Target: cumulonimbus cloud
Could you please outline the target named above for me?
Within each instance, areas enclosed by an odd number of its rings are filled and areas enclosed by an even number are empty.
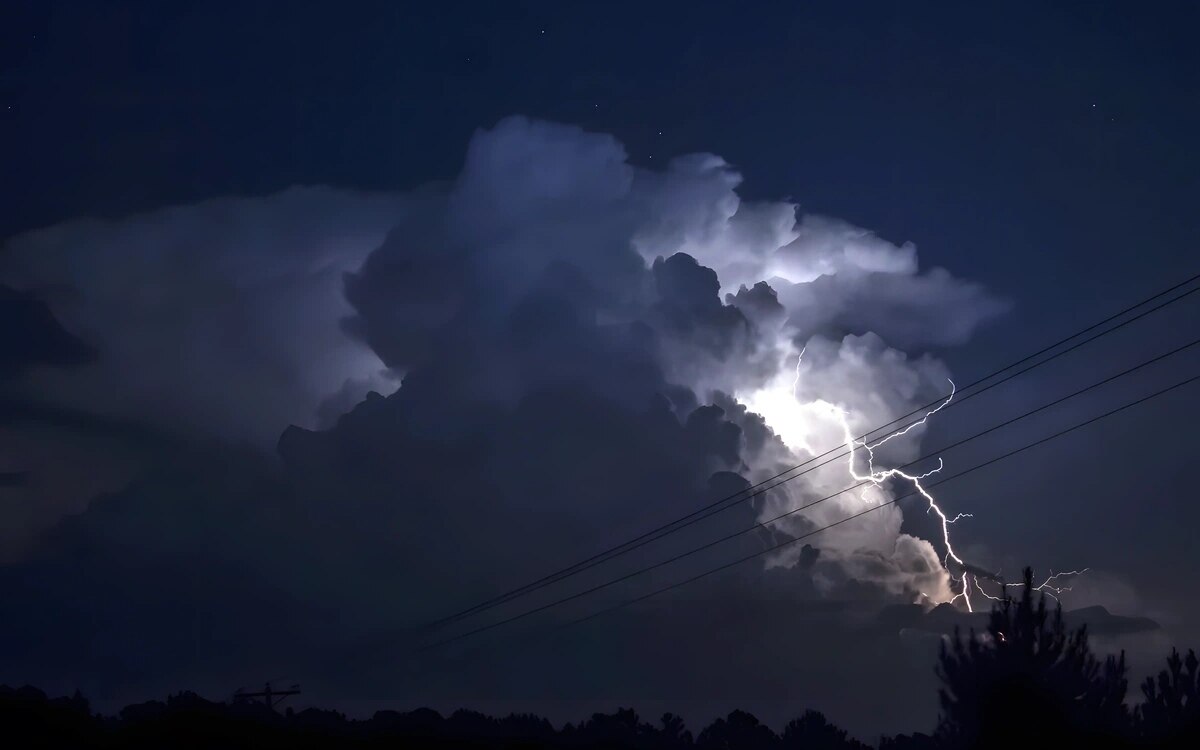
[[[676,158],[661,170],[636,168],[613,137],[573,127],[513,117],[473,136],[461,174],[448,184],[406,194],[366,195],[329,189],[295,189],[264,198],[220,199],[115,221],[76,221],[14,238],[0,262],[0,281],[42,296],[72,333],[99,353],[95,361],[70,371],[40,371],[23,382],[27,393],[42,399],[248,440],[271,441],[289,424],[329,425],[372,390],[393,391],[403,427],[374,427],[353,441],[390,442],[386,429],[404,431],[405,439],[459,439],[511,422],[533,400],[566,388],[654,420],[664,398],[681,424],[706,404],[720,405],[718,422],[737,436],[733,449],[708,440],[694,461],[685,461],[699,486],[715,471],[736,471],[752,482],[841,439],[837,426],[814,415],[812,403],[834,404],[863,430],[906,413],[945,389],[946,368],[926,350],[961,343],[1005,306],[982,288],[937,269],[921,272],[916,251],[829,217],[798,216],[795,204],[744,201],[737,195],[741,177],[719,157],[703,154]],[[831,586],[841,574],[902,595],[946,594],[944,573],[930,543],[900,533],[901,512],[894,507],[824,536],[818,544]],[[761,519],[841,487],[848,478],[837,467],[805,477],[766,497],[757,507]],[[493,458],[481,456],[473,467],[502,485],[494,496],[548,508],[561,501],[530,478],[498,470]],[[793,534],[844,514],[854,504],[883,501],[887,488],[841,500],[774,526],[776,533]],[[505,448],[507,462],[536,473],[539,463],[553,459],[553,434]],[[285,446],[295,456],[360,429],[362,415],[309,442],[293,434]],[[914,457],[919,430],[879,455],[881,462]],[[591,430],[592,405],[575,422],[543,421],[560,429]],[[602,463],[604,441],[583,441]],[[601,506],[554,512],[603,515]],[[790,565],[795,557],[774,557],[772,565]],[[681,446],[662,446],[663,461]]]
[[[926,349],[963,343],[980,323],[1000,313],[1005,305],[978,285],[958,280],[942,269],[921,272],[913,244],[895,245],[863,229],[824,217],[800,217],[791,203],[744,203],[735,191],[741,179],[721,158],[705,154],[678,158],[660,172],[632,167],[612,137],[514,117],[476,135],[442,211],[401,222],[347,285],[357,314],[348,324],[391,365],[414,374],[436,370],[444,403],[511,403],[552,382],[570,380],[631,405],[673,386],[689,391],[699,404],[723,401],[730,420],[740,406],[757,411],[773,434],[757,443],[743,439],[739,470],[753,482],[843,441],[841,425],[808,408],[817,403],[840,407],[857,431],[895,419],[947,390],[948,372]],[[819,545],[838,572],[900,594],[947,598],[946,576],[933,545],[900,533],[901,513],[894,507],[824,535]],[[771,493],[760,509],[764,519],[844,487],[851,477],[836,465]],[[781,533],[797,533],[890,497],[887,487],[838,499],[773,527]],[[913,459],[920,430],[878,452],[881,462]],[[535,345],[514,334],[514,326],[533,325]]]

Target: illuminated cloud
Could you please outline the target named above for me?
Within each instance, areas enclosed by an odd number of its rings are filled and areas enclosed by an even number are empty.
[[[614,139],[567,126],[511,118],[476,134],[443,209],[399,222],[386,241],[348,281],[348,295],[358,314],[347,324],[407,379],[397,397],[440,406],[429,413],[444,431],[461,403],[508,408],[537,390],[568,382],[633,408],[645,408],[659,394],[682,387],[692,405],[719,402],[733,422],[740,404],[759,414],[773,435],[742,443],[739,469],[752,483],[842,442],[844,434],[823,406],[838,406],[857,431],[888,422],[941,395],[948,387],[948,371],[929,353],[909,357],[902,349],[958,344],[1005,306],[978,286],[960,281],[941,269],[922,274],[912,244],[899,246],[840,221],[817,217],[798,218],[790,203],[743,203],[735,191],[742,178],[717,156],[697,155],[676,158],[662,172],[633,168]],[[813,541],[823,551],[822,564],[895,594],[946,600],[949,590],[934,546],[900,533],[901,511],[893,506]],[[758,507],[763,519],[842,488],[851,478],[843,466],[831,466],[771,493]],[[852,493],[773,526],[777,533],[796,533],[863,508],[861,493]],[[881,462],[910,460],[916,455],[920,429],[878,451]],[[810,351],[796,385],[796,354],[805,346]],[[872,489],[875,503],[888,498],[889,486]],[[771,564],[789,564],[795,555],[781,555]]]
[[[474,135],[458,178],[406,195],[365,195],[320,188],[295,189],[262,198],[220,199],[119,220],[74,222],[16,237],[0,265],[0,281],[44,298],[65,328],[98,351],[95,361],[68,371],[37,371],[20,384],[29,395],[61,405],[269,446],[285,431],[280,450],[326,530],[354,528],[355,550],[401,545],[410,557],[450,534],[457,549],[489,550],[485,538],[500,528],[526,534],[531,512],[561,519],[542,544],[568,554],[604,523],[629,534],[640,517],[669,518],[690,511],[715,472],[736,472],[752,483],[844,441],[840,423],[829,419],[831,404],[859,431],[892,420],[944,393],[948,372],[928,348],[960,343],[1004,306],[981,288],[937,269],[922,273],[912,244],[898,245],[835,219],[798,215],[791,202],[742,202],[736,191],[742,177],[715,155],[684,155],[657,172],[632,166],[615,138],[516,116]],[[815,582],[827,591],[851,580],[892,596],[948,599],[950,591],[937,546],[901,533],[902,512],[893,506],[812,540]],[[844,464],[833,464],[761,497],[743,518],[764,520],[841,489],[852,480]],[[842,496],[771,526],[777,538],[798,534],[891,496],[884,485]],[[900,464],[918,454],[919,429],[877,451],[880,466]],[[523,569],[488,558],[478,591],[508,583]],[[427,498],[418,524],[401,524],[411,497]],[[794,566],[801,551],[771,556],[768,566]],[[344,483],[355,483],[354,496],[326,509],[321,498],[345,495]],[[445,476],[475,477],[489,487],[457,486]],[[464,441],[469,449],[440,453],[440,441]],[[363,402],[369,390],[396,394]],[[358,455],[351,470],[337,456]],[[631,484],[654,490],[614,492]]]
[[[414,200],[406,197],[361,194],[318,188],[296,188],[262,198],[223,198],[115,220],[79,220],[20,235],[9,242],[0,258],[0,280],[44,299],[65,327],[99,352],[85,367],[31,371],[19,387],[28,397],[120,417],[140,419],[173,429],[271,445],[287,423],[316,424],[317,413],[325,399],[349,386],[361,397],[369,387],[388,388],[377,356],[342,333],[339,320],[351,311],[342,294],[342,274],[357,267]]]

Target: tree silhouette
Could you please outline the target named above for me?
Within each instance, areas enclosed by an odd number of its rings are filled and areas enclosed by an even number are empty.
[[[941,715],[936,736],[947,747],[1010,747],[1018,742],[1040,746],[1059,741],[1087,739],[1092,747],[1111,742],[1129,731],[1129,714],[1123,702],[1127,687],[1125,656],[1098,661],[1089,649],[1086,626],[1068,632],[1059,605],[1049,614],[1044,593],[1035,600],[1032,569],[1026,568],[1020,600],[1007,597],[992,610],[987,632],[978,638],[973,630],[966,639],[956,631],[954,638],[941,646],[937,673],[944,686],[939,691]]]
[[[938,742],[933,736],[918,732],[910,735],[901,734],[891,737],[884,736],[880,738],[878,750],[932,750],[938,747]]]
[[[782,747],[799,750],[867,750],[867,745],[848,737],[847,731],[829,723],[822,713],[810,709],[800,717],[789,722],[781,735]]]
[[[690,731],[686,729],[685,724],[682,718],[668,712],[661,717],[661,727],[659,731],[660,746],[669,750],[675,750],[693,745],[693,737]]]
[[[777,748],[779,741],[778,736],[768,727],[760,723],[756,717],[744,711],[735,710],[724,719],[718,719],[700,733],[696,740],[696,746],[705,750],[764,750]]]
[[[575,729],[574,738],[579,744],[590,747],[650,748],[657,746],[657,731],[650,725],[640,721],[638,714],[632,709],[620,708],[613,714],[596,713]]]
[[[1194,651],[1190,650],[1184,660],[1174,648],[1167,660],[1168,669],[1161,671],[1156,679],[1147,676],[1141,687],[1146,701],[1137,709],[1136,718],[1139,733],[1143,738],[1165,744],[1192,747],[1200,746],[1200,663]]]
[[[623,708],[556,729],[545,717],[516,713],[500,718],[462,709],[447,717],[427,707],[408,711],[379,710],[369,719],[353,719],[338,711],[313,708],[280,713],[258,702],[212,702],[187,691],[127,707],[111,718],[92,714],[86,699],[77,691],[73,697],[53,698],[30,686],[16,689],[0,685],[0,740],[15,747],[126,748],[223,748],[396,748],[492,750],[863,750],[867,747],[811,709],[789,723],[780,736],[745,711],[735,711],[707,726],[694,739],[681,718],[667,712],[656,726],[642,721],[633,709]],[[1060,608],[1049,612],[1044,597],[1035,596],[1029,569],[1020,599],[1007,598],[991,612],[986,632],[944,642],[939,658],[941,716],[934,736],[919,732],[879,738],[879,750],[950,750],[957,748],[1042,748],[1134,746],[1172,748],[1200,748],[1200,659],[1190,650],[1185,657],[1173,650],[1162,673],[1142,683],[1145,701],[1131,716],[1123,702],[1127,688],[1124,657],[1099,661],[1089,650],[1086,629],[1067,630]]]
[[[29,747],[69,747],[82,745],[84,740],[99,728],[100,722],[91,715],[88,701],[77,691],[72,698],[49,698],[41,691],[28,686],[16,689],[0,685],[0,742],[12,743],[14,739],[24,736],[30,739]]]

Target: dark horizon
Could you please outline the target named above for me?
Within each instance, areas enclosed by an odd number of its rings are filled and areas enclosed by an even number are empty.
[[[49,698],[36,688],[0,686],[0,727],[38,737],[43,744],[68,743],[78,747],[138,747],[154,742],[219,747],[312,747],[383,742],[405,746],[679,748],[763,750],[780,747],[862,750],[876,745],[880,750],[969,747],[1009,747],[1015,742],[1035,742],[1042,746],[1085,742],[1090,747],[1186,747],[1200,731],[1200,661],[1191,649],[1183,656],[1173,649],[1163,669],[1141,682],[1141,701],[1131,699],[1125,656],[1099,658],[1088,648],[1087,627],[1070,625],[1058,605],[1047,607],[1048,593],[1033,594],[1032,572],[1027,568],[1020,596],[1005,596],[986,617],[984,627],[965,636],[959,629],[939,648],[937,670],[941,713],[935,730],[886,735],[865,743],[812,709],[796,709],[785,726],[773,728],[751,713],[735,709],[692,731],[686,718],[666,710],[656,723],[645,721],[636,709],[624,707],[557,724],[528,711],[491,715],[463,707],[443,713],[425,706],[407,712],[382,708],[360,718],[325,707],[279,708],[303,693],[299,684],[236,691],[229,701],[211,701],[188,691],[178,691],[165,698],[127,706],[111,715],[98,714],[78,690],[71,697]]]

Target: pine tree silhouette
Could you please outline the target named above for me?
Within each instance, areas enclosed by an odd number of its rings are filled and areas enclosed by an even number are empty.
[[[1174,648],[1167,660],[1168,669],[1161,671],[1156,679],[1147,676],[1141,687],[1146,701],[1137,709],[1136,718],[1139,734],[1145,739],[1171,746],[1186,747],[1200,747],[1200,663],[1194,651],[1190,650],[1184,660]]]
[[[1045,594],[1035,597],[1032,570],[1027,567],[1019,601],[1008,597],[993,609],[986,633],[977,637],[973,630],[965,639],[956,631],[954,639],[941,645],[937,673],[944,686],[939,691],[941,710],[937,736],[943,746],[955,748],[1011,747],[1021,743],[1044,747],[1050,743],[1086,739],[1091,747],[1109,744],[1130,733],[1130,715],[1123,702],[1127,687],[1125,656],[1098,661],[1089,648],[1086,626],[1068,632],[1059,605],[1049,614]]]

